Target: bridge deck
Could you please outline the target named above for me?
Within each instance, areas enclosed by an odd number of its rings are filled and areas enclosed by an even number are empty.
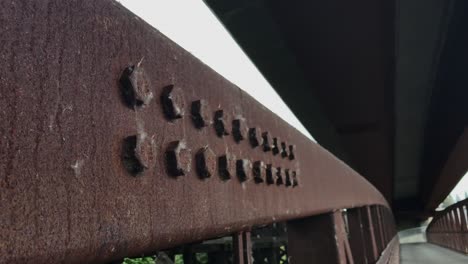
[[[401,244],[401,263],[404,264],[433,264],[464,264],[468,263],[468,256],[459,253],[433,244],[425,243],[409,243],[407,244]]]

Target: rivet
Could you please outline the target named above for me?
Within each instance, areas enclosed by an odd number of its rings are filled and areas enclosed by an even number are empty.
[[[190,155],[190,151],[187,147],[184,141],[175,141],[170,143],[166,151],[166,158],[168,173],[173,176],[183,176],[190,172],[191,159]]]
[[[169,85],[164,88],[161,97],[161,101],[163,108],[164,113],[167,119],[172,120],[179,119],[184,115],[184,111],[185,103],[182,89],[173,85]]]
[[[273,164],[267,164],[266,173],[266,181],[268,185],[273,184],[275,183],[276,173],[276,168],[271,165]]]
[[[281,185],[284,184],[283,174],[282,171],[281,167],[278,167],[276,170],[276,183],[277,185]]]
[[[272,151],[273,155],[277,155],[279,152],[279,138],[273,138],[273,144]]]
[[[241,118],[235,119],[232,122],[232,133],[235,141],[238,143],[243,140],[245,139],[248,129],[244,118],[240,117]]]
[[[150,88],[150,85],[143,68],[139,64],[127,67],[123,72],[120,79],[121,88],[121,92],[124,100],[127,105],[132,108],[136,106],[138,107],[148,105],[153,97],[153,94]]]
[[[235,170],[235,165],[234,163],[236,162],[235,157],[226,152],[226,153],[218,158],[218,173],[222,180],[229,180],[234,175],[233,171]]]
[[[271,150],[271,146],[272,140],[270,134],[267,132],[263,132],[262,135],[262,143],[263,151],[266,152],[270,151]]]
[[[289,160],[294,160],[295,158],[295,145],[289,145]]]
[[[207,146],[202,148],[197,152],[195,156],[197,173],[202,179],[211,177],[214,172],[215,172],[216,168],[216,157],[213,151]]]
[[[135,176],[139,175],[147,169],[154,163],[156,155],[154,137],[149,138],[144,134],[140,134],[138,135],[130,136],[124,139],[122,151],[122,157],[124,166],[131,175]]]
[[[209,114],[210,113],[208,103],[204,100],[198,100],[193,102],[192,101],[191,110],[192,120],[196,128],[200,129],[207,126],[212,123]]]
[[[217,135],[220,137],[230,134],[226,131],[228,131],[227,122],[225,121],[224,112],[223,110],[217,110],[214,115],[214,127]]]
[[[259,128],[250,128],[249,131],[249,140],[252,147],[254,148],[260,145],[261,137],[261,132]]]
[[[238,177],[241,182],[247,181],[250,177],[252,168],[250,161],[246,159],[238,159],[236,162],[236,172]]]
[[[264,182],[264,178],[266,173],[265,170],[265,164],[261,161],[255,161],[253,165],[253,174],[254,180],[256,183],[260,183]]]

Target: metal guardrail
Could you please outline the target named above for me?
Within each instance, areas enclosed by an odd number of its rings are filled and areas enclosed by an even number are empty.
[[[465,254],[468,254],[468,199],[465,199],[446,208],[445,210],[438,212],[429,225],[426,231],[428,242],[458,251]]]
[[[342,162],[287,124],[232,84],[114,1],[71,1],[9,1],[0,7],[0,56],[4,62],[0,81],[0,263],[104,263],[206,239],[229,235],[235,235],[237,263],[251,263],[248,232],[253,227],[288,220],[289,254],[292,263],[309,263],[312,258],[325,263],[386,263],[397,259],[393,216],[385,199],[372,185]]]

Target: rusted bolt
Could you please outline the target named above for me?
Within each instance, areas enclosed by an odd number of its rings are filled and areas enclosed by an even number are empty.
[[[273,138],[273,144],[272,151],[273,155],[277,155],[279,152],[279,140],[280,142],[279,138]]]
[[[292,181],[291,177],[292,178],[290,174],[290,170],[289,169],[285,169],[285,186],[288,187],[292,186]]]
[[[270,151],[271,150],[271,146],[272,140],[270,134],[267,132],[263,132],[262,135],[262,143],[263,151],[266,152]]]
[[[260,183],[264,182],[264,178],[266,173],[265,170],[266,170],[265,165],[262,161],[255,161],[253,165],[253,176],[256,183]]]
[[[236,162],[236,172],[238,177],[241,182],[247,181],[250,177],[252,168],[250,161],[246,159],[238,159]]]
[[[281,157],[284,158],[288,157],[289,156],[286,143],[285,142],[281,142]]]
[[[227,135],[229,135],[228,130],[227,122],[225,121],[224,112],[223,110],[217,110],[214,115],[214,127],[217,135],[220,137]]]
[[[281,185],[284,184],[283,173],[281,167],[278,167],[276,171],[276,183],[277,185]]]
[[[216,169],[216,156],[212,150],[207,146],[202,148],[195,154],[196,164],[197,174],[198,174],[200,178],[204,179],[212,176]]]
[[[153,97],[153,94],[150,88],[149,80],[145,74],[144,70],[139,64],[127,67],[123,72],[120,79],[121,88],[121,92],[124,100],[127,105],[132,108],[136,106],[138,107],[148,105]]]
[[[274,184],[277,171],[276,173],[276,168],[271,165],[273,164],[267,164],[266,173],[266,180],[267,184]]]
[[[183,176],[190,172],[191,159],[190,155],[190,151],[187,147],[184,141],[175,141],[170,143],[166,151],[166,155],[167,169],[169,174],[173,176]]]
[[[261,137],[261,132],[259,128],[250,128],[249,131],[249,140],[252,147],[254,148],[260,145]]]
[[[295,145],[289,145],[289,160],[294,160],[295,158]]]
[[[233,172],[235,168],[235,157],[226,152],[226,153],[218,158],[218,172],[221,179],[225,180],[229,180],[234,174]]]
[[[122,151],[122,157],[124,166],[131,175],[136,176],[141,174],[145,170],[150,168],[155,162],[156,151],[155,150],[155,142],[153,137],[148,137],[144,134],[140,134],[127,137],[124,139]]]
[[[238,143],[243,140],[244,140],[247,134],[248,130],[245,119],[241,117],[238,118],[233,120],[232,123],[232,133],[235,141]]]
[[[292,177],[293,183],[293,187],[297,187],[299,184],[297,175],[296,171],[292,171]]]
[[[161,102],[163,107],[163,111],[167,119],[172,120],[181,118],[184,114],[185,103],[182,89],[173,85],[169,85],[164,88],[161,97]]]
[[[191,112],[192,120],[196,128],[200,129],[207,126],[211,123],[211,119],[209,113],[209,107],[208,103],[204,100],[199,100],[192,102],[191,108]]]

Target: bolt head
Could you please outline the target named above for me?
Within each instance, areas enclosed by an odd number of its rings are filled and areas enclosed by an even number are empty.
[[[288,157],[289,156],[286,143],[285,142],[281,142],[281,157],[284,158]]]
[[[261,183],[265,181],[266,169],[266,168],[265,164],[261,161],[255,161],[253,165],[253,171],[254,181],[257,183]]]
[[[202,179],[211,177],[214,173],[216,169],[216,156],[212,150],[207,146],[203,148],[202,148],[197,152],[195,156],[196,162],[197,173]]]
[[[136,107],[145,106],[149,104],[153,97],[153,94],[151,90],[149,81],[146,75],[144,70],[142,66],[137,65],[133,65],[126,68],[123,72],[120,79],[121,89],[122,94],[125,102],[130,108]]]
[[[228,127],[228,123],[225,121],[226,117],[225,115],[226,115],[223,110],[217,110],[214,115],[214,126],[216,133],[219,136],[217,137],[222,137],[226,135],[229,135],[228,131],[229,131]]]
[[[131,175],[135,176],[140,175],[146,170],[150,168],[155,162],[156,154],[156,150],[154,137],[149,137],[144,134],[137,134],[139,135],[130,136],[124,139],[122,153],[123,162],[124,166]]]
[[[276,180],[276,176],[277,172],[275,167],[271,164],[267,164],[266,171],[266,181],[268,185],[273,184],[274,184]]]
[[[249,140],[252,147],[254,148],[260,145],[261,139],[261,132],[259,128],[250,128],[249,131]]]
[[[275,155],[279,154],[280,150],[280,139],[276,137],[277,138],[273,138],[273,142],[272,151],[273,155]]]
[[[290,175],[290,171],[289,169],[285,169],[285,186],[288,187],[292,186],[292,176]]]
[[[297,172],[296,171],[292,171],[292,175],[293,187],[297,187],[299,185]]]
[[[196,128],[200,129],[207,126],[211,124],[210,112],[208,103],[204,100],[198,100],[193,102],[192,101],[191,110],[192,120]]]
[[[289,145],[289,160],[293,160],[295,159],[295,155],[296,149],[295,145]]]
[[[249,160],[245,159],[238,159],[236,162],[236,172],[238,177],[241,182],[244,182],[251,178],[251,174],[252,166]]]
[[[183,176],[187,175],[190,171],[191,160],[190,151],[187,147],[185,141],[175,141],[170,143],[166,151],[166,160],[168,173],[173,176]]]
[[[178,119],[183,117],[184,113],[185,103],[182,89],[173,85],[170,85],[165,87],[161,96],[161,101],[163,108],[164,113],[167,119],[172,120]]]
[[[218,172],[220,177],[224,180],[229,180],[234,175],[235,167],[235,163],[236,161],[234,156],[226,152],[226,153],[218,158]]]
[[[276,175],[275,180],[277,185],[283,185],[284,183],[283,171],[282,171],[281,167],[278,167],[276,170]]]
[[[245,119],[241,117],[238,118],[233,120],[232,123],[232,133],[235,141],[238,143],[246,138],[248,132],[248,128]]]
[[[264,152],[267,152],[271,150],[272,149],[272,145],[273,141],[269,132],[263,132],[262,135],[262,147]]]

